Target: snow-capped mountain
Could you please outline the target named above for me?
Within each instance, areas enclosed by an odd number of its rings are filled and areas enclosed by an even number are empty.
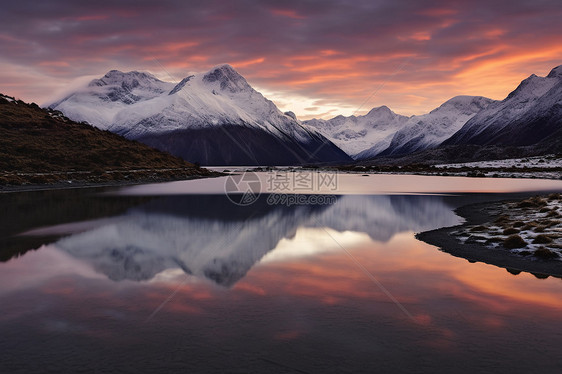
[[[302,122],[308,127],[316,130],[329,139],[348,154],[353,157],[367,149],[373,149],[373,152],[382,151],[389,146],[393,135],[407,122],[408,117],[397,114],[385,106],[374,108],[366,115],[360,116],[351,116],[347,117],[340,115],[334,118],[328,120],[318,119],[314,119]]]
[[[449,145],[464,145],[525,146],[532,145],[556,151],[559,147],[562,130],[562,65],[555,68],[544,78],[533,75],[526,79],[503,101],[495,101],[481,96],[457,96],[447,101],[429,113],[408,118],[394,113],[385,107],[377,108],[364,117],[347,117],[339,116],[329,120],[315,120],[305,121],[306,125],[319,131],[357,160],[364,160],[379,156],[403,155]],[[370,127],[368,118],[374,111],[386,108],[393,116],[384,118],[375,126]]]
[[[342,162],[367,159],[379,156],[402,155],[446,145],[532,145],[562,135],[562,66],[553,69],[546,78],[533,75],[526,79],[504,100],[500,102],[477,96],[456,96],[429,113],[410,117],[397,114],[385,106],[375,108],[363,116],[338,116],[329,120],[315,119],[301,123],[292,112],[281,113],[274,104],[252,88],[244,78],[228,65],[219,65],[207,73],[188,76],[177,84],[161,81],[148,73],[111,71],[101,78],[93,80],[89,85],[50,105],[75,121],[84,121],[195,162],[207,165],[284,165],[320,162]]]
[[[85,87],[60,100],[48,105],[51,108],[59,110],[72,120],[79,122],[85,121],[101,129],[115,132],[120,128],[120,124],[115,121],[121,111],[131,108],[140,109],[149,101],[168,92],[174,87],[174,83],[163,82],[150,74],[136,71],[125,73],[113,69],[100,79],[94,79]]]
[[[446,140],[442,145],[461,145],[466,144],[523,146],[535,144],[547,140],[553,134],[558,132],[559,136],[562,129],[562,65],[555,68],[545,77],[533,75],[522,81],[519,86],[502,101],[496,102],[487,107],[472,118],[456,133],[451,138]]]
[[[475,96],[458,96],[449,100],[429,113],[410,117],[403,116],[395,113],[385,106],[372,109],[366,116],[355,116],[345,117],[341,115],[329,120],[315,119],[303,122],[304,124],[317,130],[345,151],[356,160],[368,159],[379,155],[387,155],[404,154],[436,147],[457,131],[471,118],[478,112],[489,105],[493,100],[487,98]]]
[[[457,96],[447,101],[437,108],[426,114],[413,116],[409,118],[405,125],[394,134],[387,148],[381,151],[379,146],[377,145],[360,153],[357,157],[359,159],[364,159],[380,155],[393,155],[406,154],[433,148],[438,146],[456,132],[471,118],[495,101],[484,97],[476,96]]]
[[[187,160],[205,165],[284,165],[320,162],[338,162],[351,160],[347,155],[318,132],[304,127],[294,116],[280,112],[275,104],[253,89],[241,75],[228,65],[220,65],[203,74],[190,75],[177,84],[162,81],[147,73],[133,72],[125,73],[113,70],[100,79],[93,80],[84,88],[50,105],[75,121],[85,121],[97,127],[111,131],[181,157]]]

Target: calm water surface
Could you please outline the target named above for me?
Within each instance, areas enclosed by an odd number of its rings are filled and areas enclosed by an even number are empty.
[[[530,191],[562,191],[561,181],[478,179],[442,177],[340,175],[335,200],[323,205],[268,205],[266,188],[255,204],[236,206],[223,194],[225,178],[108,189],[31,192],[0,195],[1,217],[0,244],[0,373],[84,372],[293,373],[387,372],[391,373],[560,372],[562,368],[562,279],[540,279],[529,273],[514,275],[499,267],[459,259],[415,239],[413,233],[462,222],[452,209],[473,202],[511,198]]]

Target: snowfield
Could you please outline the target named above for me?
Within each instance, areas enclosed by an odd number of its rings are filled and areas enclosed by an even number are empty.
[[[498,160],[463,163],[445,164],[435,165],[436,168],[462,168],[466,167],[471,168],[479,168],[496,169],[500,170],[508,168],[538,168],[545,169],[562,168],[562,158],[555,155],[547,155],[543,156]]]

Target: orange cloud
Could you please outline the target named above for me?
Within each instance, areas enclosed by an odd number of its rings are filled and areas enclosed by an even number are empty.
[[[298,14],[295,10],[287,9],[273,9],[272,8],[271,13],[275,15],[280,16],[286,17],[294,19],[304,19],[307,18],[303,16]]]
[[[236,68],[244,68],[252,65],[259,64],[263,63],[265,60],[264,56],[259,58],[249,60],[235,61],[230,62],[230,64]]]
[[[424,2],[358,1],[343,7],[339,1],[327,0],[320,7],[311,3],[301,3],[293,8],[263,3],[250,9],[233,2],[228,6],[218,5],[212,1],[193,4],[176,4],[172,7],[144,3],[132,8],[117,4],[108,7],[102,15],[92,3],[68,7],[56,2],[37,11],[22,8],[22,4],[15,2],[6,5],[0,17],[0,62],[4,68],[0,72],[0,90],[28,101],[46,102],[56,87],[79,76],[105,72],[116,68],[133,70],[154,69],[154,56],[174,76],[183,77],[186,72],[205,71],[219,63],[230,63],[254,85],[287,98],[289,103],[303,97],[308,102],[318,101],[317,111],[295,111],[298,116],[332,116],[340,113],[348,115],[361,106],[372,93],[377,92],[362,108],[361,114],[375,106],[386,105],[396,112],[407,115],[425,113],[456,95],[480,95],[502,100],[523,79],[533,73],[543,75],[562,62],[562,48],[558,39],[562,31],[562,10],[556,1],[545,1],[530,8],[527,0],[512,0],[509,13],[497,3],[480,0],[473,2],[453,1],[441,6],[428,6]],[[30,74],[15,79],[23,66]],[[42,87],[35,85],[37,75],[42,77]],[[25,11],[30,17],[17,17]]]
[[[442,17],[447,16],[454,15],[458,13],[458,10],[453,9],[449,8],[430,8],[432,9],[427,9],[417,12],[421,15],[424,15],[434,17]]]
[[[148,53],[155,53],[162,54],[171,53],[175,53],[179,51],[183,51],[197,47],[200,43],[193,41],[184,41],[180,42],[174,42],[164,43],[156,45],[143,47],[144,51]]]
[[[60,67],[69,67],[70,65],[68,62],[64,61],[43,61],[39,63],[39,66]]]

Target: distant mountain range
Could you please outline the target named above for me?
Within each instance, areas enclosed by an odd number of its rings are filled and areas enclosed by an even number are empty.
[[[533,75],[526,79],[503,101],[495,101],[481,96],[456,96],[429,113],[409,117],[397,114],[385,106],[374,108],[364,116],[338,116],[329,120],[316,119],[300,122],[292,112],[283,113],[270,101],[250,86],[244,78],[228,65],[220,65],[203,74],[189,76],[176,84],[161,81],[148,73],[111,71],[101,78],[92,81],[85,87],[51,104],[50,108],[59,110],[72,119],[86,122],[179,156],[187,160],[207,165],[288,165],[322,163],[341,163],[385,157],[399,157],[445,147],[494,146],[494,157],[501,154],[497,147],[533,146],[535,150],[561,151],[562,137],[562,66],[553,69],[546,78]]]
[[[478,96],[456,96],[427,114],[407,117],[396,114],[385,107],[375,109],[364,116],[336,117],[330,120],[314,120],[304,121],[305,125],[317,130],[343,149],[356,160],[364,160],[380,157],[402,156],[448,146],[460,147],[473,145],[494,147],[494,158],[501,154],[497,147],[515,147],[519,146],[534,147],[534,152],[540,152],[541,147],[546,151],[562,152],[562,66],[557,66],[545,78],[532,75],[526,79],[501,102]],[[432,152],[432,157],[438,153]]]
[[[351,161],[350,157],[318,132],[311,128],[305,127],[290,113],[284,114],[273,103],[251,87],[244,78],[228,65],[220,65],[203,74],[190,75],[176,84],[161,81],[147,73],[134,72],[124,73],[113,69],[100,79],[93,80],[85,87],[53,103],[48,107],[62,111],[69,118],[78,121],[85,121],[97,127],[108,130],[202,165],[291,165],[324,162],[335,163]]]
[[[367,150],[371,150],[372,153],[377,154],[388,148],[395,133],[404,126],[408,120],[408,117],[397,114],[385,106],[374,108],[366,115],[360,116],[351,116],[347,117],[340,115],[329,120],[317,119],[302,122],[307,126],[316,130],[328,138],[348,154],[353,157]]]
[[[373,109],[365,116],[336,117],[330,120],[314,120],[304,121],[305,125],[316,129],[353,157],[360,160],[374,157],[378,155],[393,155],[406,154],[425,149],[436,147],[456,132],[473,116],[494,101],[483,97],[459,96],[449,100],[429,113],[422,115],[407,117],[395,113],[385,106]]]

